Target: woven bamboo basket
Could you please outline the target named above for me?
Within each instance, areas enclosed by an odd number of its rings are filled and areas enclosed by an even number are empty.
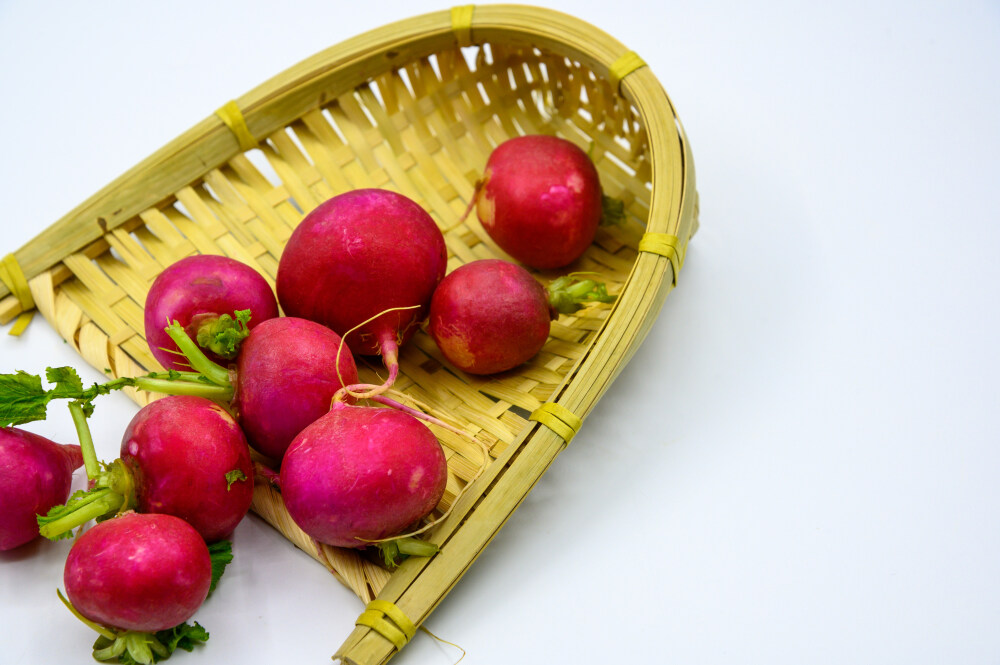
[[[253,509],[369,604],[337,656],[350,663],[384,663],[406,642],[487,545],[575,432],[645,337],[677,277],[689,238],[697,228],[697,200],[690,149],[670,101],[648,66],[616,40],[574,17],[526,5],[461,6],[388,25],[325,50],[229,103],[110,184],[5,260],[0,297],[0,322],[7,322],[34,307],[92,366],[115,376],[132,376],[159,369],[144,341],[142,310],[146,292],[160,270],[193,253],[224,254],[252,265],[273,282],[284,243],[303,216],[328,197],[356,187],[384,187],[410,196],[429,211],[447,238],[449,271],[476,258],[506,257],[472,216],[461,221],[491,149],[506,138],[531,132],[560,135],[591,151],[606,193],[625,202],[626,224],[603,229],[584,257],[566,271],[537,274],[544,281],[572,269],[598,272],[618,299],[613,306],[595,306],[558,319],[542,352],[527,365],[495,377],[473,377],[449,366],[427,334],[420,333],[402,350],[397,388],[426,410],[472,435],[481,445],[432,425],[447,454],[450,475],[446,493],[433,517],[449,513],[426,537],[442,547],[433,558],[410,558],[392,573],[358,552],[316,545],[291,522],[278,494],[266,486],[256,488]],[[361,380],[379,383],[377,359],[361,366]],[[132,391],[139,405],[155,397]]]

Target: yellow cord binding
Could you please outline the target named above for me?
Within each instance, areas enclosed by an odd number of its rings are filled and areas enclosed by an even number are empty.
[[[370,602],[363,613],[356,619],[356,625],[365,626],[371,628],[393,643],[397,650],[401,650],[415,634],[417,629],[410,619],[394,604],[388,601],[376,599]]]
[[[609,68],[609,77],[612,88],[615,92],[619,92],[619,86],[622,80],[637,69],[647,65],[634,51],[629,51],[617,59]]]
[[[474,5],[466,5],[462,6],[456,6],[451,8],[451,18],[452,30],[455,34],[460,47],[464,47],[472,45],[471,31],[472,27],[472,18],[474,10]]]
[[[529,415],[529,420],[537,421],[546,426],[569,443],[582,426],[582,420],[566,408],[554,402],[546,402]]]
[[[638,251],[653,253],[666,257],[671,263],[673,267],[673,281],[675,286],[677,281],[677,275],[683,266],[685,254],[685,250],[677,236],[663,233],[645,233],[638,244]]]
[[[214,112],[234,134],[238,141],[240,149],[245,152],[257,147],[258,141],[254,138],[249,129],[241,110],[235,101],[230,101]]]
[[[8,335],[20,336],[33,318],[35,305],[26,277],[14,254],[8,253],[0,262],[0,279],[17,299],[21,307],[22,311],[9,331]]]

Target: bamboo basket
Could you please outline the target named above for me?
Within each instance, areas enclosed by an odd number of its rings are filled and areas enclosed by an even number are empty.
[[[473,377],[451,367],[423,331],[402,349],[396,386],[425,409],[473,435],[484,447],[432,425],[449,459],[449,485],[435,515],[451,512],[427,536],[442,549],[432,558],[411,558],[392,573],[358,552],[316,545],[291,522],[278,494],[266,486],[256,488],[253,509],[297,546],[315,558],[369,605],[336,656],[349,663],[383,663],[399,650],[483,550],[563,448],[643,340],[677,278],[698,213],[691,152],[670,100],[648,67],[615,39],[574,17],[530,6],[460,6],[391,24],[325,50],[221,108],[86,201],[5,260],[0,296],[0,323],[34,307],[94,367],[120,377],[159,369],[143,338],[142,308],[148,288],[162,268],[193,253],[225,254],[251,265],[273,282],[284,243],[303,216],[328,197],[356,187],[384,187],[408,195],[428,210],[446,236],[450,270],[477,258],[506,257],[472,216],[460,222],[491,149],[506,138],[527,133],[555,133],[591,151],[606,194],[624,200],[628,219],[625,225],[603,229],[583,258],[565,271],[537,273],[543,281],[573,269],[599,272],[618,299],[612,307],[598,305],[558,319],[542,352],[525,366],[494,377]],[[377,359],[360,367],[362,381],[378,382]],[[139,405],[154,396],[131,392]]]

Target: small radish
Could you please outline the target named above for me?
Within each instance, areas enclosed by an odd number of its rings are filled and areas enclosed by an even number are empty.
[[[189,370],[175,344],[164,331],[164,326],[177,320],[190,337],[198,342],[215,362],[224,362],[235,357],[241,340],[247,335],[248,329],[278,315],[277,301],[267,281],[250,266],[225,256],[195,255],[176,261],[160,273],[147,294],[144,311],[144,320],[146,340],[154,356],[167,370]],[[242,319],[232,317],[233,311],[248,312]]]
[[[150,403],[139,411],[126,428],[121,444],[120,458],[132,475],[137,511],[172,514],[188,522],[210,543],[230,535],[248,511],[253,495],[253,467],[246,439],[234,419],[222,408],[204,397],[169,396]]]
[[[397,193],[379,189],[360,189],[330,198],[306,216],[290,237],[280,259],[277,280],[278,299],[286,314],[319,322],[341,335],[353,353],[364,355],[381,354],[389,375],[383,387],[391,386],[398,373],[398,347],[410,338],[425,317],[433,291],[445,274],[447,254],[443,237],[433,220],[417,203]]]
[[[492,151],[472,203],[485,230],[502,249],[515,259],[531,267],[542,269],[564,267],[579,258],[593,241],[604,211],[604,203],[613,204],[612,200],[603,198],[597,170],[587,153],[565,139],[544,135],[527,135],[506,140]]]
[[[605,286],[588,279],[574,282],[572,276],[562,277],[552,282],[547,290],[523,267],[498,259],[484,259],[471,262],[454,270],[441,282],[432,299],[428,331],[449,362],[467,373],[479,375],[492,374],[512,369],[533,357],[541,350],[549,335],[551,321],[556,319],[559,313],[573,313],[585,302],[612,302],[614,297],[607,294]]]
[[[11,427],[0,428],[0,551],[12,549],[29,542],[40,534],[35,515],[47,513],[53,506],[64,503],[69,497],[73,472],[83,464],[80,446],[59,444],[31,432]]]
[[[293,317],[277,317],[254,327],[242,346],[234,371],[229,371],[211,362],[197,347],[184,337],[183,329],[175,323],[168,328],[168,334],[178,343],[192,365],[213,383],[221,401],[229,400],[252,447],[279,463],[292,439],[305,427],[327,412],[333,397],[343,386],[357,383],[358,376],[353,357],[347,349],[342,349],[341,338],[329,328],[309,320]],[[176,381],[170,384],[162,383],[155,389],[169,393],[192,389],[205,390],[214,388],[186,381]]]
[[[208,635],[197,623],[194,627],[184,624],[205,601],[213,582],[212,562],[208,548],[198,533],[183,520],[170,515],[129,513],[96,525],[78,538],[68,554],[64,569],[64,581],[68,601],[64,600],[71,611],[102,635],[95,646],[94,657],[99,660],[114,660],[128,652],[131,662],[150,663],[168,657],[179,638],[188,640],[183,649],[208,639]]]
[[[320,542],[341,547],[360,548],[401,533],[430,513],[442,498],[447,478],[447,465],[441,446],[429,429],[412,416],[394,409],[354,406],[336,400],[328,413],[301,432],[285,453],[280,474],[282,498],[292,518],[306,534]]]
[[[93,481],[91,490],[73,496],[67,504],[55,508],[39,520],[41,535],[55,539],[94,518],[104,518],[132,509],[147,513],[170,514],[186,520],[209,543],[229,536],[249,510],[253,492],[253,467],[246,439],[233,418],[217,404],[203,397],[170,396],[155,401],[140,409],[127,427],[122,440],[120,457],[102,472],[98,468],[85,416],[77,402],[70,405],[80,436],[85,459],[94,458],[88,465],[88,475]]]

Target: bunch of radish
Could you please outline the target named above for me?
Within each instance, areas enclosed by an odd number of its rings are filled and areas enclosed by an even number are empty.
[[[44,390],[39,377],[20,372],[0,378],[0,549],[14,548],[38,535],[64,539],[95,518],[98,523],[75,539],[65,567],[66,607],[100,634],[93,654],[100,660],[148,663],[164,659],[177,647],[189,649],[208,638],[202,627],[185,623],[204,601],[231,555],[226,539],[249,510],[255,478],[275,485],[294,523],[317,542],[347,548],[381,547],[391,566],[401,556],[434,554],[436,547],[410,537],[441,502],[449,472],[441,444],[422,420],[458,430],[390,398],[399,372],[399,350],[423,325],[455,369],[480,376],[508,371],[535,357],[548,339],[550,322],[589,303],[614,301],[604,286],[577,272],[561,275],[546,288],[522,265],[500,259],[475,260],[446,275],[447,249],[437,223],[415,202],[390,190],[362,189],[334,196],[307,215],[291,236],[278,264],[275,295],[266,279],[249,266],[224,256],[191,256],[168,266],[151,285],[145,305],[145,332],[152,354],[167,370],[86,387],[71,368],[50,368],[45,375],[53,387]],[[508,140],[492,153],[467,213],[475,208],[484,229],[504,251],[527,267],[549,269],[573,264],[592,242],[607,201],[588,155],[569,142],[545,135]],[[124,430],[118,460],[98,462],[87,424],[96,397],[127,386],[167,395],[142,408]],[[11,426],[44,418],[49,401],[67,398],[80,444],[63,446]],[[354,355],[380,356],[388,377],[375,384],[360,384]],[[68,497],[71,474],[83,463],[90,488]]]

